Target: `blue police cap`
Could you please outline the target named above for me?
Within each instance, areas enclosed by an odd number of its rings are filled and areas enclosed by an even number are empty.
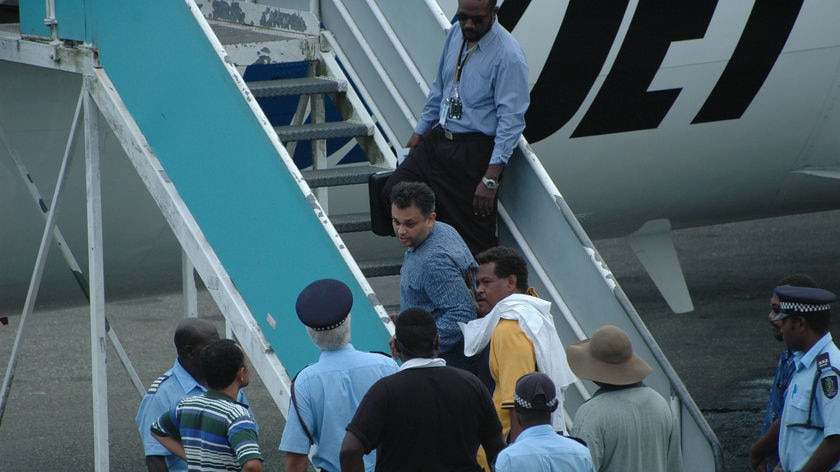
[[[333,279],[320,279],[310,284],[302,290],[297,299],[296,306],[296,311],[299,318],[305,325],[317,331],[324,331],[339,327],[347,318],[352,307],[353,299],[351,291],[343,282]]]
[[[835,294],[823,289],[807,287],[798,287],[786,285],[777,287],[773,290],[780,302],[780,313],[773,318],[773,321],[778,321],[794,315],[807,315],[810,313],[820,312],[830,310],[830,303],[836,300]]]

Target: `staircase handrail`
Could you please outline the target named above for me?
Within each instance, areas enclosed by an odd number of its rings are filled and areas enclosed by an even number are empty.
[[[583,249],[589,256],[589,261],[600,276],[601,281],[612,294],[646,347],[650,352],[667,381],[677,401],[672,403],[672,408],[677,414],[688,413],[709,445],[714,458],[716,471],[723,471],[722,451],[718,439],[692,398],[684,384],[649,331],[593,244],[525,138],[521,137],[511,159],[511,164],[525,164],[524,169],[534,174],[542,187],[542,192],[552,197],[557,208]],[[506,207],[506,194],[503,190],[499,196],[499,212],[501,220],[516,242],[532,270],[542,282],[551,301],[558,308],[577,340],[582,340],[588,337],[559,292],[540,259],[531,249],[529,243],[519,231],[515,215],[510,214]],[[506,169],[505,177],[511,177],[510,173],[519,171],[523,166],[509,165]],[[533,194],[537,189],[530,185],[529,191]],[[579,391],[583,383],[578,381],[576,385]],[[582,395],[585,401],[589,396],[588,392]],[[683,451],[687,447],[683,439]]]

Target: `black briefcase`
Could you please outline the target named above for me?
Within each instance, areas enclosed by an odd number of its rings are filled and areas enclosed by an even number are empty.
[[[381,196],[382,191],[389,177],[393,175],[394,171],[385,171],[376,173],[370,175],[368,181],[370,214],[371,228],[374,234],[381,236],[395,236],[392,225],[390,212],[385,209],[382,203]]]

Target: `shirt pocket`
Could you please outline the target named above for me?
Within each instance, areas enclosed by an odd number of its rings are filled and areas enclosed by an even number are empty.
[[[487,71],[469,75],[463,79],[460,85],[460,91],[462,100],[464,104],[471,108],[480,108],[494,105],[494,86],[493,75],[490,71]]]
[[[788,424],[806,424],[808,420],[808,416],[812,397],[810,388],[803,388],[795,393],[784,405],[784,410],[789,410],[786,416]]]

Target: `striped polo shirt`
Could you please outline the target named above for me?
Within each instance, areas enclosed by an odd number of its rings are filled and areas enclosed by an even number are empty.
[[[183,399],[175,409],[162,415],[151,427],[152,431],[161,436],[172,436],[183,443],[190,471],[239,471],[246,462],[253,459],[263,460],[258,443],[257,427],[248,410],[248,406],[238,402],[221,392],[210,390],[204,394]]]

